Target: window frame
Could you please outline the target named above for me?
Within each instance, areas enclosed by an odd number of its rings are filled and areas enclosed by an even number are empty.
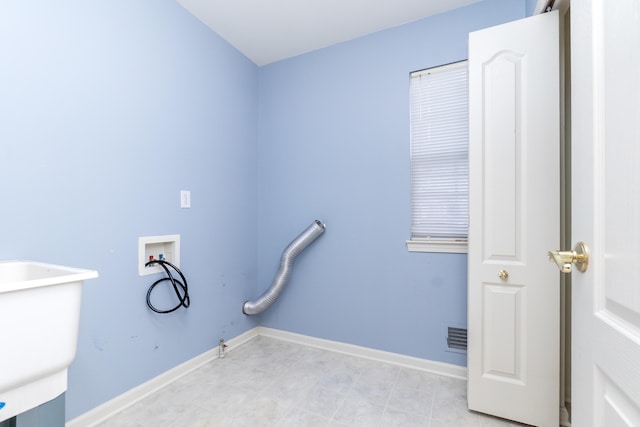
[[[411,200],[410,239],[406,241],[408,251],[415,252],[456,253],[467,253],[469,212],[468,199],[468,149],[469,145],[468,128],[469,119],[468,106],[468,84],[469,80],[468,71],[468,60],[464,60],[453,63],[429,68],[410,73],[410,155],[413,155],[414,147],[414,135],[413,122],[414,108],[412,104],[413,86],[412,79],[422,76],[428,76],[433,74],[456,70],[464,67],[466,70],[466,84],[467,90],[465,91],[466,107],[466,118],[464,122],[466,131],[467,169],[466,182],[467,186],[466,211],[467,217],[466,232],[466,236],[455,235],[447,236],[417,236],[415,232],[414,221],[414,182],[414,162],[411,158],[410,172],[411,176],[411,183],[410,194]],[[429,205],[424,203],[423,209]],[[424,146],[429,142],[427,141]]]

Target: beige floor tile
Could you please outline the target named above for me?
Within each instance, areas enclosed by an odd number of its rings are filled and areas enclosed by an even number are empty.
[[[225,358],[212,361],[101,423],[98,427],[290,427],[512,427],[521,425],[466,410],[466,381],[328,351],[265,337],[257,337],[245,344],[228,352]]]

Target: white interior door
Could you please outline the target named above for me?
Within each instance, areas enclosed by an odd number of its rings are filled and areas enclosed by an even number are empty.
[[[469,40],[470,125],[470,216],[468,272],[468,401],[470,409],[538,426],[559,426],[559,272],[548,263],[547,251],[558,246],[560,233],[559,182],[559,31],[558,12],[552,12],[472,33]]]
[[[571,4],[572,88],[572,223],[574,240],[583,240],[590,247],[590,263],[586,273],[573,272],[572,309],[572,424],[579,427],[598,426],[640,426],[640,82],[640,0],[573,0]]]

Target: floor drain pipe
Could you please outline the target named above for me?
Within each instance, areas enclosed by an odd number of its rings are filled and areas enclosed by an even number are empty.
[[[283,251],[278,271],[270,286],[264,294],[254,301],[246,301],[243,305],[243,313],[246,315],[252,315],[260,313],[273,304],[283,289],[288,280],[295,257],[325,231],[325,224],[316,219],[312,224],[289,244]]]

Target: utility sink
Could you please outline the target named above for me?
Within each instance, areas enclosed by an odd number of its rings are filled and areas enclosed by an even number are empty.
[[[30,261],[0,261],[0,422],[54,399],[67,389],[67,370],[76,353],[82,287],[84,280],[98,277],[97,271],[88,270]]]

